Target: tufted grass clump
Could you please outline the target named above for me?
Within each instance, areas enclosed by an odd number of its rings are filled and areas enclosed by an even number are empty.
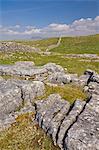
[[[56,94],[54,93],[60,94],[61,97],[66,100],[70,102],[71,103],[73,103],[76,99],[85,100],[86,99],[88,95],[84,92],[82,88],[76,85],[72,84],[67,84],[64,86],[50,86],[46,85],[46,91],[44,95],[37,98],[38,100],[42,99],[46,99],[50,94]]]

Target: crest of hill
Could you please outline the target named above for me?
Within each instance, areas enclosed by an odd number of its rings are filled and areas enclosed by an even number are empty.
[[[60,44],[58,47],[50,49],[51,52],[63,53],[66,54],[85,54],[83,53],[90,54],[99,54],[99,34],[95,34],[97,35],[84,36],[70,37],[62,37]],[[48,46],[57,44],[59,38],[47,38],[49,39],[34,40],[36,41],[32,40],[28,40],[27,42],[27,40],[15,41],[22,44],[25,44],[33,47],[33,46],[37,48],[39,48],[44,51],[46,51],[46,50]]]

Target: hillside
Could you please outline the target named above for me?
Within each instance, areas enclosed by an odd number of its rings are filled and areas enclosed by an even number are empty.
[[[66,54],[64,53],[69,54],[69,53],[72,54],[81,54],[85,53],[92,54],[99,54],[99,35],[95,35],[91,36],[87,36],[83,37],[84,36],[80,37],[64,37],[62,38],[60,46],[58,48],[52,49],[52,52],[56,52]]]
[[[52,49],[51,51],[54,52],[66,54],[81,54],[85,53],[90,54],[99,54],[99,34],[95,35],[88,36],[74,37],[62,37],[61,43],[59,47],[57,48]],[[16,41],[16,42],[32,46],[39,48],[44,51],[45,51],[48,46],[52,45],[57,43],[58,39],[59,38],[51,38],[43,40],[31,41],[33,40],[27,41]]]

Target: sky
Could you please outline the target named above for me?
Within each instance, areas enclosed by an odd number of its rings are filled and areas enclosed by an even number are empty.
[[[86,35],[95,34],[99,33],[99,0],[0,0],[0,39],[31,39],[51,37],[60,36],[69,36]]]

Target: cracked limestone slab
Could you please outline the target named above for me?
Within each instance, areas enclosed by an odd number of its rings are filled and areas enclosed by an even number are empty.
[[[45,131],[46,133],[49,128],[51,123],[51,121],[58,113],[60,113],[60,112],[64,107],[67,103],[66,102],[65,100],[61,99],[56,99],[52,106],[49,108],[48,109],[43,117],[42,123],[42,127]]]
[[[60,126],[60,130],[59,130],[57,143],[61,149],[64,149],[64,144],[63,146],[64,142],[64,138],[66,135],[66,133],[71,126],[76,120],[78,116],[81,112],[83,110],[84,106],[86,103],[85,101],[76,100],[73,107],[69,113],[70,114],[66,115],[61,125]]]
[[[65,104],[63,108],[60,110],[58,114],[56,114],[56,115],[51,121],[49,125],[48,132],[49,135],[51,135],[54,142],[54,145],[56,145],[56,139],[57,141],[56,137],[57,139],[57,133],[60,127],[62,121],[68,112],[70,108],[70,103],[69,102],[65,100]]]
[[[97,95],[93,94],[91,100],[90,98],[89,104],[88,102],[83,112],[78,118],[78,119],[70,129],[67,134],[67,136],[65,140],[65,145],[68,150],[99,150],[99,95]]]
[[[39,125],[40,127],[41,125],[42,120],[48,109],[50,109],[53,105],[55,103],[56,99],[61,100],[61,98],[59,94],[51,94],[48,98],[40,101],[36,101],[35,103],[36,113],[36,120],[38,121]]]

